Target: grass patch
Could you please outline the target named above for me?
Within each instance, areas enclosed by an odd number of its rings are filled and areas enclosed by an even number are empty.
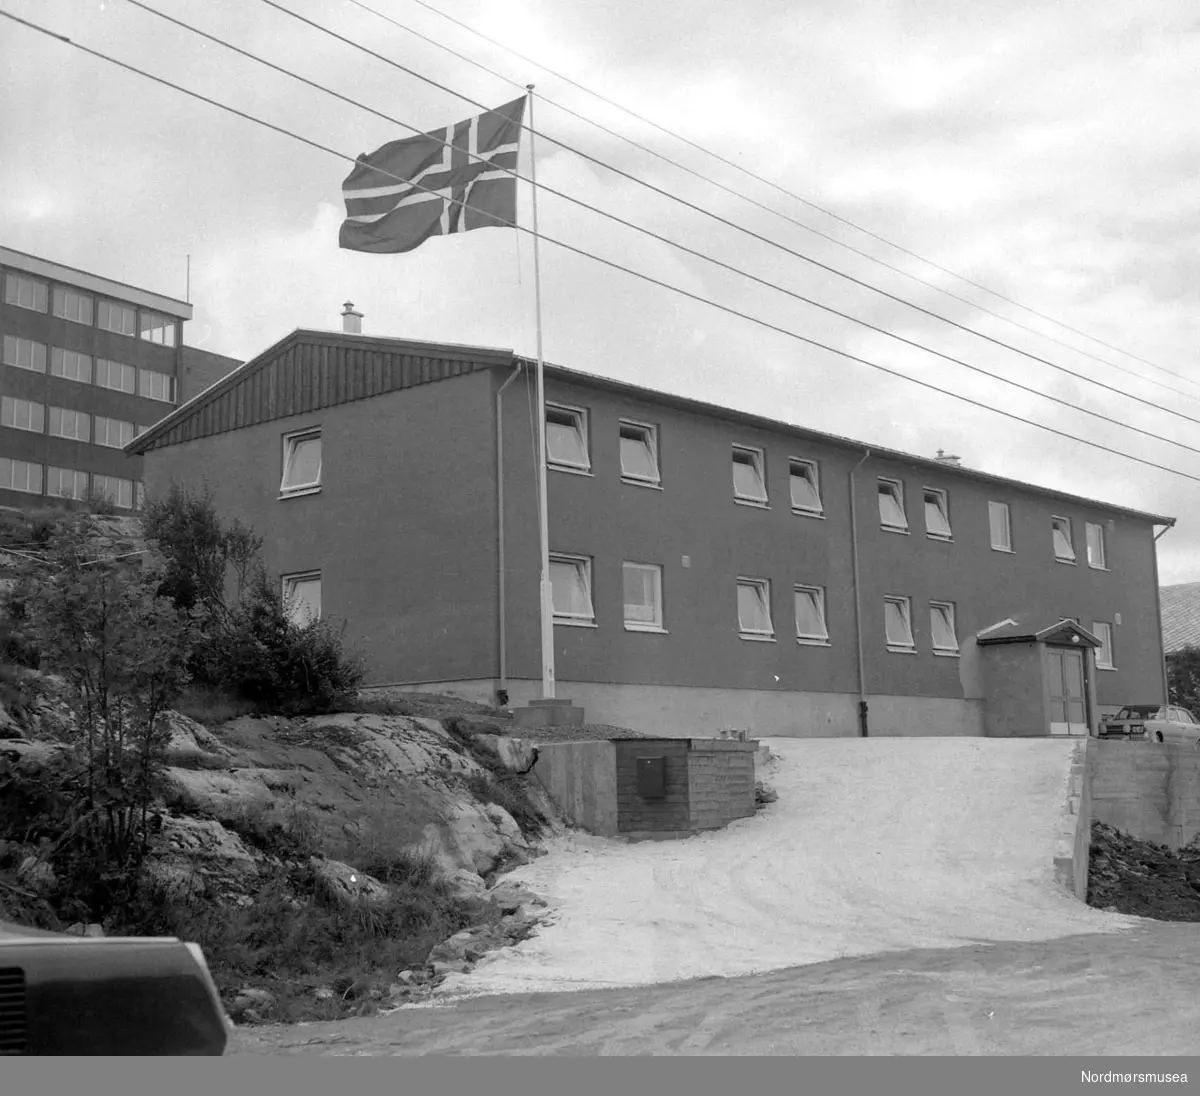
[[[276,809],[273,801],[270,806],[249,808],[235,815],[222,819],[222,824],[226,829],[240,837],[245,844],[267,856],[284,861],[299,861],[324,854],[319,827],[310,812],[299,804],[292,803],[282,809]]]
[[[244,716],[258,714],[257,705],[241,699],[224,690],[204,685],[191,685],[184,690],[173,705],[174,710],[210,729]]]

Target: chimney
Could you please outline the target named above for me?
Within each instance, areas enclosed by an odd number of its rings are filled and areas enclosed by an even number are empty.
[[[344,305],[344,309],[342,314],[343,322],[343,332],[350,334],[361,334],[363,314],[354,310],[353,302],[347,301]]]
[[[961,466],[960,456],[947,454],[943,449],[938,449],[935,460],[940,463],[956,467]]]

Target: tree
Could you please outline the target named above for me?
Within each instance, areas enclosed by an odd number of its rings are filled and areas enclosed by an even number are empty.
[[[1169,703],[1186,707],[1194,712],[1200,707],[1200,647],[1192,646],[1172,653],[1166,657],[1168,692]]]

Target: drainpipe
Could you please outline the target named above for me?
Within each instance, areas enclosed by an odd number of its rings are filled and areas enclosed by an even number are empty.
[[[858,712],[860,733],[860,737],[868,737],[868,708],[865,691],[865,679],[859,582],[860,582],[859,569],[855,487],[855,475],[872,454],[867,448],[862,459],[852,470],[849,477],[852,562],[853,576],[853,594],[855,617],[858,685]]]
[[[519,363],[497,391],[496,399],[497,515],[498,554],[498,619],[499,677],[497,691],[497,697],[500,707],[508,704],[507,658],[506,649],[506,583],[504,525],[504,479],[502,413],[502,397],[505,390],[519,375],[521,368]]]
[[[1167,532],[1174,527],[1175,521],[1173,518],[1159,533],[1154,536],[1154,550],[1152,554],[1152,558],[1154,569],[1154,585],[1156,596],[1156,615],[1160,644],[1162,676],[1164,689],[1164,705],[1170,704],[1168,675],[1165,652],[1162,651],[1162,624],[1161,601],[1157,561],[1157,542]]]

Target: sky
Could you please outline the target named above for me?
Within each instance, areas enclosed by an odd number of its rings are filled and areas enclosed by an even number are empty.
[[[352,158],[412,132],[433,130],[516,98],[533,82],[545,360],[928,457],[943,449],[975,469],[1178,519],[1158,544],[1161,582],[1200,582],[1200,364],[1200,129],[1200,10],[1189,0],[922,0],[741,0],[504,0],[145,0],[145,4],[356,101],[353,106],[171,23],[126,0],[0,0],[0,9]],[[221,110],[10,21],[0,19],[0,244],[194,303],[185,343],[247,360],[298,327],[339,330],[342,302],[353,300],[367,333],[537,352],[531,235],[497,228],[434,239],[407,255],[367,255],[338,249],[347,160]],[[772,330],[559,247],[562,242],[784,330]],[[771,284],[758,283],[605,218],[607,212]],[[966,368],[971,366],[1095,413],[1072,409]],[[520,185],[519,223],[531,226],[531,186]],[[1109,447],[1111,454],[1042,430],[1035,423]],[[966,364],[899,342],[886,331]],[[795,294],[855,318],[834,317]],[[976,400],[976,407],[913,381]]]

